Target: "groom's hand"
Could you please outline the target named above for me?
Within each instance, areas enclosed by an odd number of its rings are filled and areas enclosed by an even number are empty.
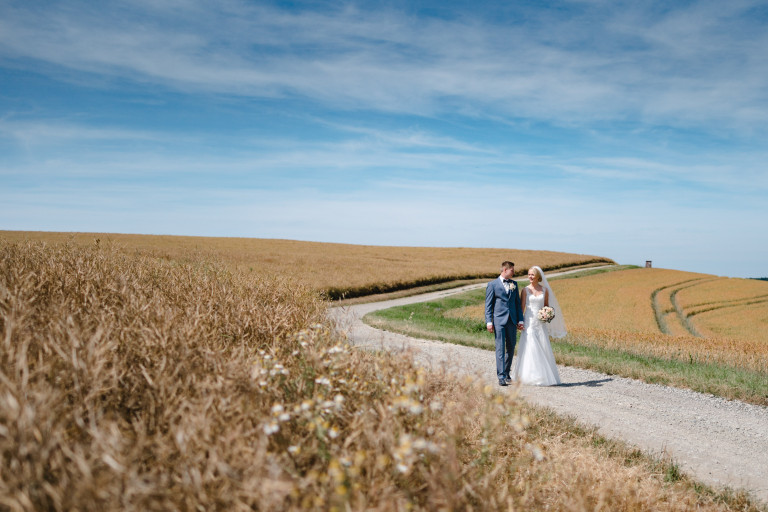
[[[522,331],[524,328],[524,324],[522,323],[518,323],[517,328],[518,331]]]
[[[487,328],[488,332],[493,333],[494,331],[494,329],[493,324],[487,324]]]

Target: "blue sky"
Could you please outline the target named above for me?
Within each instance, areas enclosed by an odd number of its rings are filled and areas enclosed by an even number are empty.
[[[602,255],[623,263],[641,264],[739,277],[768,276],[768,146],[768,3],[760,1],[654,1],[470,2],[257,2],[241,0],[7,1],[0,3],[0,229],[137,233],[274,238],[381,245],[541,249]]]

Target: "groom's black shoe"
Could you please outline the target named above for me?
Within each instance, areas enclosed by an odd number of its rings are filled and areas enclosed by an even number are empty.
[[[506,379],[502,379],[500,380],[499,381],[499,385],[502,386],[507,386],[509,385]]]

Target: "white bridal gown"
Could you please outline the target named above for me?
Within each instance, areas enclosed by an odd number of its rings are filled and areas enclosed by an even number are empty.
[[[517,355],[511,373],[511,378],[524,384],[543,386],[550,386],[560,384],[561,382],[549,338],[548,325],[537,318],[537,313],[544,305],[544,293],[537,296],[531,293],[529,289],[525,288],[523,293],[526,293],[526,307],[524,313],[524,327],[518,344]]]

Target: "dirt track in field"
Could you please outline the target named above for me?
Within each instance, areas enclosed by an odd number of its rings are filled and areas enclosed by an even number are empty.
[[[600,433],[608,437],[622,440],[653,454],[670,456],[687,473],[703,483],[717,487],[744,488],[764,502],[768,502],[768,408],[724,399],[687,390],[652,384],[571,367],[558,366],[563,385],[552,387],[521,386],[519,393],[531,403],[548,407],[561,414],[573,416],[583,423],[598,427]],[[495,357],[492,351],[409,337],[372,328],[360,320],[369,312],[404,304],[432,300],[486,285],[476,284],[460,288],[380,302],[335,308],[330,312],[352,345],[394,351],[412,350],[416,360],[435,370],[477,376],[496,386]],[[497,388],[503,392],[516,392],[516,386]]]

